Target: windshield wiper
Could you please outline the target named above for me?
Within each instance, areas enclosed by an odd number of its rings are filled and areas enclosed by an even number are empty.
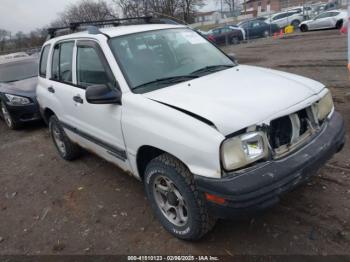
[[[180,75],[182,76],[178,76],[166,77],[158,79],[148,82],[142,84],[134,87],[133,90],[145,87],[146,86],[156,84],[156,85],[161,84],[168,84],[177,83],[185,81],[196,78],[200,77],[196,75]]]
[[[197,75],[199,73],[214,72],[218,71],[223,70],[226,68],[230,68],[234,66],[235,65],[214,65],[210,66],[207,66],[194,71],[189,75]]]

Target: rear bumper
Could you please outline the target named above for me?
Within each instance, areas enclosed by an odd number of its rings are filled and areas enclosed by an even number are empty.
[[[222,218],[230,218],[248,216],[272,206],[279,202],[280,195],[292,189],[309,178],[329,159],[337,152],[341,150],[345,142],[345,128],[343,119],[339,113],[335,112],[331,118],[326,122],[324,127],[317,136],[302,148],[288,156],[278,160],[272,160],[258,165],[244,172],[228,174],[225,178],[219,179],[213,179],[200,176],[195,176],[195,180],[200,191],[207,192],[225,198],[226,201],[224,205],[219,205],[208,201],[208,206],[211,212],[216,216]]]
[[[32,103],[34,104],[19,106],[12,106],[7,104],[7,108],[13,120],[14,121],[18,123],[23,123],[32,121],[36,121],[41,119],[41,117],[38,104],[36,103]]]

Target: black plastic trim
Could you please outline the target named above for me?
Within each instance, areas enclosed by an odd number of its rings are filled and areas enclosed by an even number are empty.
[[[109,154],[124,161],[127,159],[127,155],[125,150],[116,147],[93,136],[81,130],[61,121],[60,122],[63,127],[76,134],[106,149]]]

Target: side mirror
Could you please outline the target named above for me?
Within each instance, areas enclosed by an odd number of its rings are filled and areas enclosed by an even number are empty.
[[[121,100],[122,94],[120,90],[118,89],[113,89],[109,88],[107,85],[100,84],[102,85],[95,85],[89,86],[86,90],[86,99],[88,103],[95,104],[121,104]]]
[[[230,53],[226,55],[230,58],[230,60],[237,64],[238,62],[237,58],[236,60],[236,55],[234,53]]]

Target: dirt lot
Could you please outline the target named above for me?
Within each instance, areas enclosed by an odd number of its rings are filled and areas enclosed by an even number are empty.
[[[214,230],[199,242],[193,243],[178,240],[163,230],[153,215],[144,195],[141,183],[124,173],[116,167],[87,152],[81,159],[69,163],[60,159],[49,137],[46,127],[41,124],[31,126],[21,131],[8,131],[0,121],[0,254],[170,254],[221,254],[225,255],[248,254],[350,254],[350,149],[349,144],[320,170],[318,174],[307,184],[286,195],[280,204],[258,217],[242,221],[219,221]],[[336,30],[301,34],[297,34],[281,40],[266,39],[225,49],[235,53],[241,63],[264,66],[299,74],[319,80],[332,89],[337,108],[344,116],[349,127],[350,119],[350,92],[349,77],[346,67],[346,36],[340,36]]]

